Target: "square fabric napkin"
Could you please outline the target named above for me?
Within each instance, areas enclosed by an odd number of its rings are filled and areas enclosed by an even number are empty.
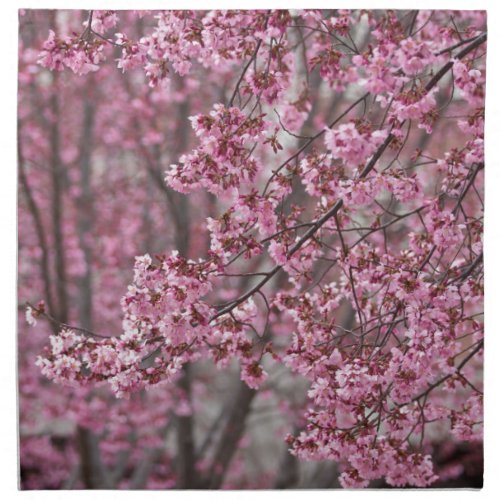
[[[486,12],[431,10],[139,10],[19,10],[18,124],[18,376],[20,489],[192,489],[481,488],[483,483],[483,237]]]

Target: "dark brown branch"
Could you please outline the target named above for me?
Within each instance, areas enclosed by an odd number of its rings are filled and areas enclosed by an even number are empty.
[[[251,64],[256,58],[259,50],[262,43],[262,39],[259,40],[251,57],[245,66],[235,86],[235,88],[231,97],[228,104],[228,108],[232,106],[238,92],[242,81]]]
[[[194,489],[198,487],[198,477],[195,468],[195,463],[194,422],[193,418],[190,416],[178,416],[176,424],[177,453],[176,464],[177,479],[176,480],[176,487],[180,489]],[[191,405],[191,370],[192,368],[190,364],[185,364],[183,368],[183,373],[177,385],[184,393],[183,397],[186,397]]]
[[[209,475],[206,479],[208,489],[219,489],[222,485],[229,465],[237,449],[237,446],[243,434],[245,427],[245,418],[249,411],[253,399],[258,391],[251,389],[243,382],[239,382],[239,389],[220,440],[219,445],[215,453]]]
[[[112,338],[112,336],[107,336],[99,334],[85,328],[73,326],[66,323],[60,321],[48,313],[36,307],[29,302],[26,302],[26,305],[35,311],[37,315],[45,318],[52,323],[60,328],[65,328],[69,330],[73,330],[84,334],[89,336],[101,338],[105,339]]]
[[[60,139],[59,134],[60,112],[59,114],[60,106],[58,94],[54,92],[50,98],[50,108],[54,116],[54,120],[49,132],[50,136],[51,164],[52,196],[52,205],[51,209],[52,221],[52,227],[54,242],[54,250],[56,277],[55,283],[58,308],[57,309],[57,315],[61,322],[66,322],[68,317],[68,299],[66,273],[65,252],[63,228],[63,187],[62,183],[63,177],[63,173],[60,156]],[[54,86],[57,86],[57,81],[58,75],[57,72],[52,75],[55,80]]]
[[[452,67],[453,67],[454,61],[450,61],[441,68],[427,84],[424,88],[427,92],[431,90]],[[458,54],[457,53],[456,59],[462,59],[471,52],[477,48],[485,42],[488,34],[484,33],[473,41],[472,43],[465,48]]]
[[[109,483],[109,478],[100,457],[99,445],[97,436],[90,430],[84,427],[78,426],[77,431],[77,444],[81,461],[80,468],[80,474],[82,481],[87,489],[108,489],[112,486]]]
[[[21,143],[21,128],[19,123],[18,126],[18,156],[19,178],[27,200],[29,210],[33,219],[35,230],[41,250],[41,258],[40,263],[44,288],[45,299],[50,313],[54,312],[54,308],[52,296],[51,283],[51,279],[49,267],[49,261],[48,246],[40,211],[34,197],[26,175]]]

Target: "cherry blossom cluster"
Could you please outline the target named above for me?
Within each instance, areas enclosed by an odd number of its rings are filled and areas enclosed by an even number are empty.
[[[237,107],[226,108],[223,104],[216,104],[211,112],[207,115],[197,115],[191,118],[192,127],[200,141],[200,145],[191,153],[180,158],[180,164],[172,165],[167,173],[166,180],[171,187],[181,192],[186,193],[197,189],[204,188],[217,195],[240,188],[241,184],[245,182],[252,182],[261,167],[259,160],[253,156],[250,147],[261,139],[266,130],[266,124],[262,115],[250,118]]]
[[[249,72],[246,78],[248,91],[260,94],[269,102],[276,100],[283,89],[283,75],[290,73],[291,55],[286,48],[286,40],[283,40],[283,35],[291,20],[288,11],[276,11],[269,13],[262,11],[209,11],[205,13],[198,11],[162,11],[155,16],[157,24],[151,34],[133,43],[125,33],[116,33],[116,42],[104,39],[108,42],[122,47],[122,54],[118,61],[118,67],[125,71],[138,66],[143,67],[150,86],[154,87],[163,82],[168,81],[172,72],[184,76],[191,72],[194,64],[210,67],[214,65],[224,70],[229,64],[240,61],[254,52],[264,42],[268,55],[268,68]],[[92,31],[99,36],[117,24],[117,15],[115,11],[95,11],[92,21]]]
[[[91,29],[96,33],[103,35],[108,30],[115,27],[119,20],[116,11],[110,10],[105,11],[99,10],[94,10],[91,21]],[[87,28],[89,27],[89,22],[87,21],[82,24]]]
[[[70,69],[78,75],[84,75],[90,72],[96,72],[99,68],[99,63],[105,59],[103,50],[106,43],[102,39],[94,38],[89,39],[83,36],[69,36],[62,38],[57,37],[54,31],[51,30],[48,38],[43,45],[43,50],[40,54],[39,63],[46,68],[53,70],[61,71],[66,67]]]
[[[338,161],[341,152],[336,154],[320,155],[314,153],[307,156],[301,163],[302,182],[307,192],[311,195],[319,197],[323,200],[328,199],[332,200],[341,199],[346,207],[355,207],[370,204],[374,198],[382,193],[391,193],[399,202],[408,202],[422,199],[422,186],[415,174],[410,174],[400,169],[392,168],[383,172],[371,175],[365,178],[358,177],[353,178],[348,176],[347,172],[352,171],[357,172],[359,164],[350,162]],[[370,147],[363,144],[363,148]]]
[[[463,440],[481,439],[482,433],[482,396],[476,387],[477,381],[472,368],[464,363],[482,350],[482,326],[473,313],[476,304],[480,303],[482,291],[467,274],[467,270],[455,272],[449,286],[433,285],[427,274],[407,271],[413,257],[404,252],[399,256],[379,255],[374,247],[360,244],[348,257],[340,258],[346,278],[327,287],[319,294],[279,295],[276,305],[291,316],[296,325],[293,342],[284,361],[292,368],[313,381],[308,395],[315,404],[315,410],[309,410],[307,430],[289,441],[298,457],[320,459],[329,458],[347,464],[341,479],[345,487],[367,486],[371,480],[383,477],[393,486],[425,486],[435,481],[430,458],[415,450],[415,442],[410,439],[412,433],[424,435],[426,423],[451,420],[451,430]],[[361,326],[351,331],[338,327],[331,312],[336,310],[343,297],[350,301],[362,318]],[[453,409],[451,394],[456,391],[466,392],[471,386],[474,392],[459,411]],[[431,391],[444,382],[445,392],[436,397]],[[455,245],[454,235],[448,235],[448,245]],[[384,289],[384,294],[374,295],[373,290]],[[352,278],[352,269],[356,269],[355,284]],[[469,337],[464,348],[463,338]]]
[[[379,130],[371,131],[369,124],[351,122],[341,125],[335,129],[327,129],[324,140],[328,151],[332,152],[332,157],[343,160],[348,165],[357,165],[364,164],[367,160],[385,140],[387,136],[387,130]]]
[[[203,354],[209,355],[220,369],[225,367],[234,355],[241,361],[241,375],[250,387],[257,388],[265,379],[266,373],[259,363],[268,346],[255,350],[246,326],[256,317],[256,308],[251,298],[229,314],[218,314],[201,299],[213,288],[208,270],[214,272],[214,265],[209,262],[196,263],[180,257],[175,252],[169,257],[157,256],[160,264],[154,264],[150,256],[137,257],[134,269],[134,281],[121,303],[124,316],[123,323],[123,333],[119,337],[99,338],[84,330],[67,328],[50,337],[50,345],[45,356],[36,360],[44,375],[56,382],[71,385],[107,381],[116,397],[129,397],[131,393],[175,380],[180,374],[183,364],[197,359]],[[28,320],[44,314],[43,309],[28,308],[27,314]]]
[[[468,68],[466,64],[459,60],[455,60],[454,63],[453,70],[456,76],[455,79],[457,86],[463,94],[464,98],[472,105],[481,105],[484,98],[484,91],[485,75],[480,71],[473,68]]]
[[[154,385],[163,380],[168,380],[177,374],[189,355],[189,347],[196,343],[207,328],[207,319],[211,310],[199,300],[210,290],[210,284],[203,276],[204,268],[174,254],[154,266],[149,255],[137,258],[134,270],[134,280],[122,301],[124,334],[117,338],[99,339],[67,328],[52,338],[48,356],[37,361],[46,376],[56,381],[68,383],[107,380],[115,394],[120,397],[148,385]]]

